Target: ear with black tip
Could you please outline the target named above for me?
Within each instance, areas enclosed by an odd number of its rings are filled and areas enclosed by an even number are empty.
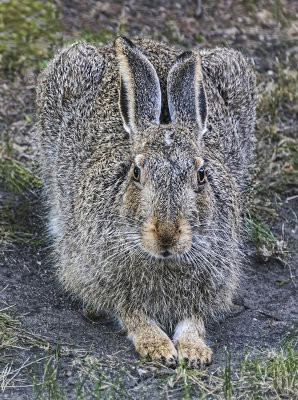
[[[170,116],[173,123],[185,123],[189,122],[197,124],[204,133],[207,116],[207,99],[203,81],[200,56],[192,52],[185,52],[179,56],[169,72],[167,82],[167,93]]]
[[[129,133],[144,129],[151,123],[156,124],[160,124],[161,102],[161,93],[159,80],[156,72],[152,64],[132,42],[128,39],[119,37],[115,41],[115,48],[119,64],[120,78],[120,85],[119,106],[125,130]]]

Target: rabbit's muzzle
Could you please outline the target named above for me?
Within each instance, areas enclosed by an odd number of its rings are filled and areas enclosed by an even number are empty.
[[[146,251],[155,256],[164,258],[167,257],[181,254],[189,250],[192,244],[192,232],[189,223],[184,219],[180,219],[176,221],[160,220],[155,217],[148,219],[144,224],[142,235],[142,244]]]

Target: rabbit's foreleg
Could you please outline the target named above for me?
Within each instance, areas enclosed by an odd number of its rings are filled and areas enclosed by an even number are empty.
[[[177,348],[178,352],[178,357],[179,361],[186,362],[188,368],[197,368],[201,366],[207,365],[211,363],[212,351],[205,343],[205,331],[204,322],[200,319],[185,319],[178,323],[176,327],[174,332],[173,341]]]
[[[168,366],[175,366],[177,362],[177,352],[173,343],[167,335],[154,321],[150,319],[144,314],[135,312],[136,313],[126,313],[120,316],[123,323],[127,331],[129,337],[133,342],[138,353],[143,357],[149,356],[153,360],[159,360],[163,362]]]

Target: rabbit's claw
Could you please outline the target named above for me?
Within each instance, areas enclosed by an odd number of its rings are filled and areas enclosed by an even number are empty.
[[[185,363],[186,367],[189,368],[194,369],[210,365],[212,361],[212,350],[206,345],[202,339],[199,339],[195,342],[178,342],[178,352],[179,362]]]
[[[177,363],[178,356],[177,351],[174,346],[172,342],[169,338],[165,337],[156,337],[152,336],[149,338],[145,338],[136,340],[135,344],[137,352],[143,357],[149,358],[150,360],[163,362],[162,363],[169,367],[175,367]]]

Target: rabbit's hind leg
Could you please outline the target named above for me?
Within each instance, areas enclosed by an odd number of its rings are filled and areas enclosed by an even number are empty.
[[[174,334],[173,341],[177,348],[178,352],[178,356],[179,362],[185,362],[188,368],[198,368],[205,365],[209,365],[211,362],[212,354],[212,350],[206,345],[204,340],[205,336],[205,330],[203,321],[199,319],[185,319],[177,324]]]
[[[177,352],[172,341],[170,339],[166,334],[157,324],[142,313],[133,312],[135,313],[125,313],[125,315],[121,315],[121,319],[127,330],[128,336],[134,343],[136,351],[143,357],[147,357],[151,360],[156,360],[160,361],[169,367],[175,367],[177,363]]]

